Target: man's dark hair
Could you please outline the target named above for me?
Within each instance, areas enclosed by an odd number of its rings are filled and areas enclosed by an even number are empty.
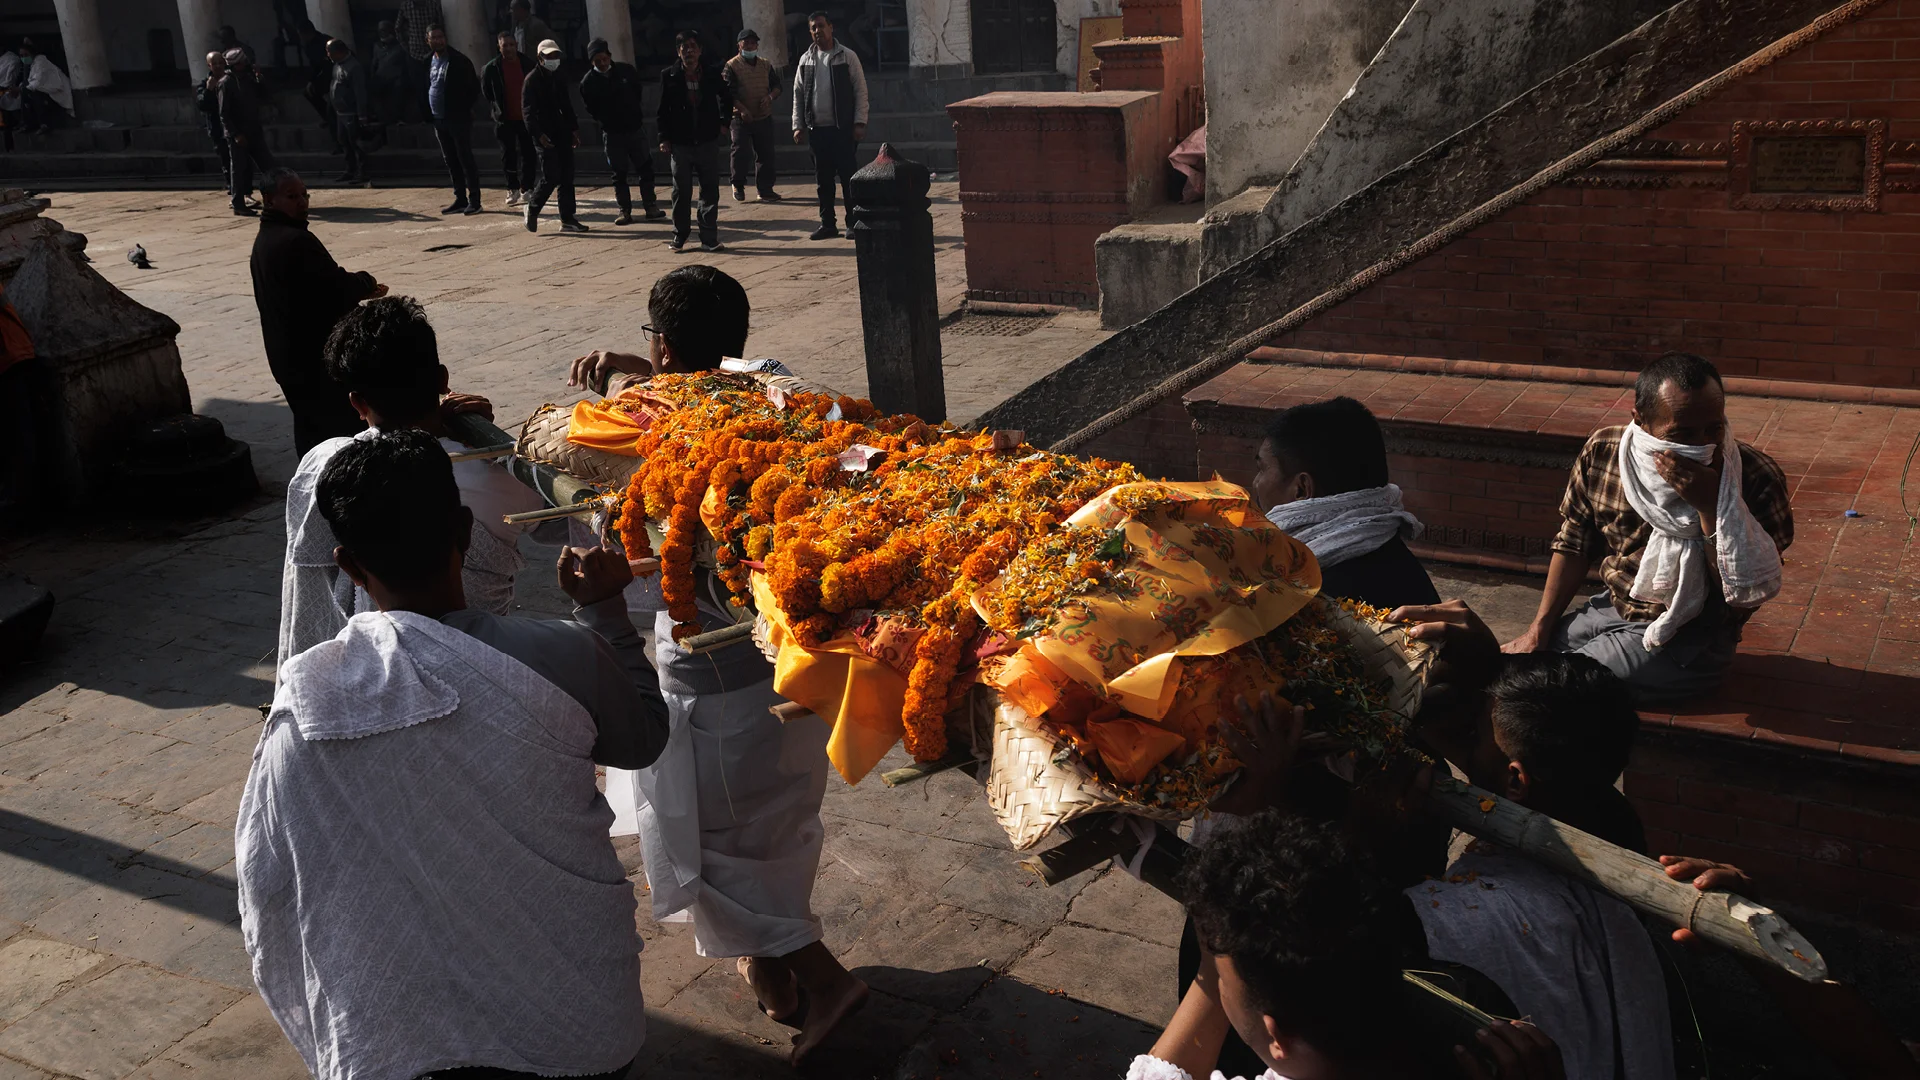
[[[829,13],[824,10],[816,10],[809,13],[807,20],[809,24],[816,19],[824,20],[829,26],[833,25],[832,19]]]
[[[410,425],[424,420],[437,408],[442,381],[436,335],[419,302],[409,297],[387,296],[354,307],[336,323],[323,349],[328,375],[347,390],[357,394],[391,426]]]
[[[1367,853],[1351,845],[1337,827],[1268,810],[1218,834],[1187,863],[1182,875],[1183,893],[1201,939],[1213,952],[1229,956],[1260,1010],[1319,1051],[1341,1058],[1376,1049],[1382,1028],[1379,1010],[1397,1000],[1402,965],[1395,913],[1405,911],[1406,900],[1381,875]]]
[[[496,42],[507,41],[511,41],[515,43],[517,49],[517,40],[510,31],[503,30],[496,33]]]
[[[445,34],[445,28],[443,24],[435,22],[430,22],[425,27],[423,33],[430,33],[437,30]]]
[[[685,43],[692,42],[697,46],[701,45],[698,33],[692,30],[682,30],[676,33],[674,42],[676,50]]]
[[[711,265],[697,264],[677,268],[658,278],[649,295],[648,309],[651,324],[666,340],[680,366],[695,370],[716,369],[723,357],[742,355],[748,335],[750,307],[744,288],[731,276]]]
[[[1608,789],[1626,767],[1640,722],[1628,684],[1595,659],[1580,654],[1540,652],[1508,656],[1488,688],[1494,730],[1501,744],[1534,777],[1563,794],[1577,796]]]
[[[1665,406],[1660,393],[1669,382],[1683,393],[1701,389],[1710,382],[1725,389],[1722,377],[1712,363],[1699,355],[1680,352],[1669,352],[1649,363],[1638,375],[1635,382],[1635,409],[1643,417],[1662,416]]]
[[[1342,396],[1325,401],[1291,407],[1282,412],[1268,428],[1265,437],[1282,466],[1290,473],[1306,472],[1315,479],[1315,496],[1329,496],[1388,484],[1389,476],[1383,433],[1376,419],[1361,401]]]
[[[278,166],[265,172],[262,176],[260,188],[260,193],[263,199],[272,197],[276,194],[281,185],[290,180],[299,180],[300,176],[295,170],[282,166]]]
[[[321,474],[314,502],[339,542],[370,573],[389,586],[405,587],[430,582],[447,567],[447,553],[460,545],[455,531],[461,519],[461,501],[449,456],[431,435],[418,429],[407,429],[351,441],[334,455]]]
[[[515,9],[525,9],[531,12],[531,5],[529,0],[513,0],[509,6],[510,10]]]

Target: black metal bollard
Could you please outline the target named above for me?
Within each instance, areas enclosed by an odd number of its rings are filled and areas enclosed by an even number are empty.
[[[851,177],[849,223],[855,239],[870,398],[883,413],[911,413],[931,423],[946,419],[934,261],[933,229],[929,208],[930,174],[926,167],[898,156],[889,144],[882,144],[876,159]]]

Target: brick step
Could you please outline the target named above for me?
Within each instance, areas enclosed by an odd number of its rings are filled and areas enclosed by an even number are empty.
[[[1787,478],[1796,520],[1780,595],[1754,612],[1724,687],[1713,698],[1642,714],[1645,727],[1625,788],[1641,809],[1654,850],[1696,853],[1759,871],[1779,897],[1890,928],[1920,930],[1914,882],[1920,870],[1920,617],[1912,583],[1920,552],[1899,494],[1920,436],[1920,394],[1867,388],[1729,378],[1728,416],[1737,437],[1773,457]],[[1247,483],[1261,432],[1279,409],[1342,395],[1360,399],[1382,420],[1394,479],[1426,526],[1426,558],[1541,563],[1559,524],[1558,506],[1572,461],[1592,430],[1631,418],[1629,373],[1554,370],[1399,356],[1397,369],[1363,365],[1365,356],[1262,349],[1267,362],[1241,364],[1184,397],[1195,472]],[[1172,418],[1150,413],[1136,438],[1168,444]]]

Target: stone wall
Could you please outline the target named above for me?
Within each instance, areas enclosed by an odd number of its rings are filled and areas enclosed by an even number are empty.
[[[1207,199],[1210,204],[1237,194],[1250,184],[1271,184],[1287,172],[1408,10],[1407,0],[1204,0],[1202,12],[1208,130]]]

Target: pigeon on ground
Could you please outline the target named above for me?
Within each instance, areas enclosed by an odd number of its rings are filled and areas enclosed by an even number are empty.
[[[132,249],[127,253],[127,260],[138,268],[145,269],[153,268],[147,253],[142,245],[136,243]]]

